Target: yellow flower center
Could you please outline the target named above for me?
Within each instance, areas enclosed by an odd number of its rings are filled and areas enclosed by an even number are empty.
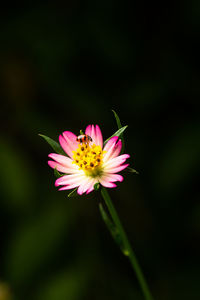
[[[73,151],[73,163],[79,166],[79,169],[84,171],[87,176],[91,176],[94,177],[99,176],[102,172],[102,166],[101,168],[103,155],[105,151],[102,151],[102,150],[101,146],[96,146],[95,144],[89,145],[89,143],[82,143],[81,145],[80,143],[76,151]]]

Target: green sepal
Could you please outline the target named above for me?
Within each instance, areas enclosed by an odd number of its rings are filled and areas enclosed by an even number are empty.
[[[77,188],[75,188],[75,189],[71,191],[68,195],[68,198],[70,198],[78,196],[76,190],[77,192]]]
[[[138,171],[130,167],[126,167],[128,168],[124,169],[131,173],[137,174],[138,176],[139,172]]]
[[[124,255],[128,256],[129,254],[129,253],[125,246],[122,238],[119,231],[115,225],[108,216],[103,207],[101,203],[99,203],[99,208],[102,218],[111,234],[114,240],[120,248]]]
[[[123,128],[122,127],[120,119],[116,112],[113,110],[112,111],[115,117],[118,128],[119,129]],[[125,144],[124,138],[122,133],[121,135],[122,145],[121,154],[125,153],[124,152]]]
[[[59,178],[63,176],[65,174],[61,174],[55,167],[54,169],[54,176],[57,178]]]
[[[98,182],[94,184],[94,190],[97,191],[99,190],[100,186],[99,182]]]
[[[104,146],[112,137],[117,136],[120,138],[122,134],[126,129],[128,126],[127,124],[126,126],[124,126],[118,130],[110,137],[104,142]]]
[[[66,155],[66,154],[58,143],[49,137],[48,137],[44,135],[40,134],[38,135],[45,139],[46,142],[52,147],[55,152],[59,154],[67,156]]]

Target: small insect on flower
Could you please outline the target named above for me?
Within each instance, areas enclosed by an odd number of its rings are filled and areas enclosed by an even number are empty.
[[[78,142],[82,144],[82,143],[89,144],[87,143],[92,142],[92,138],[88,135],[86,134],[81,134],[83,135],[79,135],[76,140]]]

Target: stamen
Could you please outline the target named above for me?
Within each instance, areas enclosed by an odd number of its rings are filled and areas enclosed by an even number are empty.
[[[102,171],[102,160],[104,152],[101,147],[94,144],[90,145],[85,143],[81,144],[79,144],[77,150],[73,152],[73,163],[78,165],[80,169],[84,171],[87,176],[91,176],[94,177],[100,175]]]

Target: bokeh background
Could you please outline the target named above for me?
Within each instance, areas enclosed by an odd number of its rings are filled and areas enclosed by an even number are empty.
[[[116,189],[109,191],[142,267],[151,290],[156,300],[200,299],[200,213],[198,172],[199,168],[199,121],[198,104],[200,93],[198,66],[198,44],[200,25],[200,7],[198,1],[166,2],[136,2],[103,0],[99,2],[91,1],[64,1],[34,2],[33,6],[9,3],[0,10],[0,96],[1,100],[0,117],[0,191],[0,300],[38,300],[143,299],[135,276],[126,258],[122,256],[109,234],[99,214],[98,204],[101,199],[99,193],[69,199],[66,192],[58,192],[54,185],[54,174],[47,164],[47,154],[53,151],[37,134],[42,133],[56,139],[63,130],[70,130],[78,134],[88,124],[99,124],[106,139],[118,129],[111,109],[117,110],[123,125],[130,125],[125,133],[126,152],[131,154],[131,166],[139,171],[139,175],[125,173],[125,181]]]

